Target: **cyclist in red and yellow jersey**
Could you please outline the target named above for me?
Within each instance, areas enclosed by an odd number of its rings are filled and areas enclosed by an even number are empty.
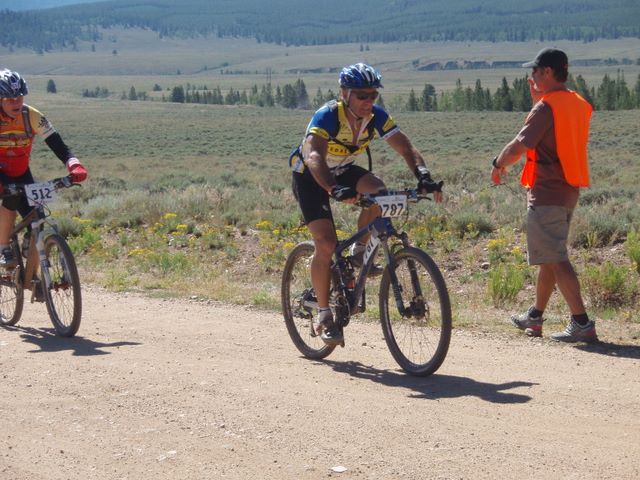
[[[28,91],[27,84],[19,73],[5,69],[0,71],[0,186],[11,183],[29,184],[34,182],[29,166],[30,157],[34,135],[39,135],[56,155],[66,166],[74,182],[78,183],[87,179],[87,171],[64,142],[48,120],[38,110],[23,103]],[[16,217],[16,210],[24,216],[31,210],[25,198],[4,198],[0,207],[0,267],[9,268],[14,267],[17,262],[9,246],[10,236]]]

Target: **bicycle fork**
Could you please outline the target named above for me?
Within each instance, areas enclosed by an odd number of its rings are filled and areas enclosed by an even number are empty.
[[[416,313],[416,302],[423,306],[424,304],[421,288],[415,263],[412,259],[407,262],[412,285],[415,296],[411,300],[409,308],[405,308],[402,293],[402,289],[396,273],[397,265],[395,258],[389,247],[385,237],[381,243],[383,247],[385,257],[387,261],[391,286],[397,308],[399,313],[402,317],[411,316]],[[403,248],[408,248],[410,245],[407,234],[403,232],[397,235],[401,241]]]

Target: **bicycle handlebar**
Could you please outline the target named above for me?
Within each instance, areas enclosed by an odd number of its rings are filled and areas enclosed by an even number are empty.
[[[9,196],[25,195],[25,186],[30,184],[24,184],[8,183],[10,184],[0,185],[0,198],[11,197]],[[68,188],[78,184],[74,184],[71,178],[71,175],[67,175],[67,176],[55,178],[50,181],[53,185],[56,190],[64,188]]]
[[[377,203],[376,198],[381,196],[400,195],[407,197],[408,202],[412,203],[416,203],[421,200],[431,200],[431,197],[427,194],[419,193],[419,189],[401,189],[399,190],[384,190],[375,194],[362,194],[360,198],[355,204],[359,206],[365,208],[369,207]]]

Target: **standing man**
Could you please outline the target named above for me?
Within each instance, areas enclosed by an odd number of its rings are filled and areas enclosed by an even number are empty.
[[[532,68],[529,86],[534,105],[519,133],[493,160],[491,175],[494,184],[500,184],[507,167],[517,162],[526,153],[526,160],[520,182],[527,190],[527,237],[528,259],[530,265],[539,265],[535,303],[526,313],[511,317],[512,323],[528,335],[537,337],[542,336],[543,314],[556,284],[570,309],[571,317],[565,331],[550,335],[553,340],[567,342],[592,342],[597,340],[595,324],[587,315],[580,291],[580,284],[568,256],[567,245],[570,222],[579,197],[579,188],[590,186],[587,153],[589,126],[592,106],[575,92],[567,89],[568,57],[563,51],[553,48],[545,48],[539,52],[533,61],[523,64],[525,68]]]
[[[356,202],[361,193],[376,193],[386,188],[379,177],[354,163],[358,156],[368,150],[368,146],[375,136],[383,138],[405,161],[418,180],[418,188],[425,193],[433,193],[436,201],[442,201],[441,189],[443,182],[436,183],[432,179],[422,156],[385,110],[375,103],[382,85],[380,74],[372,67],[362,62],[342,68],[339,78],[340,93],[338,100],[332,100],[316,111],[308,126],[301,145],[291,156],[290,161],[293,172],[293,190],[315,244],[315,251],[311,266],[311,279],[318,302],[319,312],[313,323],[313,335],[320,335],[324,342],[332,345],[343,344],[343,333],[334,322],[329,305],[330,281],[330,265],[337,242],[336,232],[328,198],[352,204]],[[363,227],[381,214],[378,206],[362,209],[358,222],[358,228]],[[365,245],[361,244],[350,252],[355,264],[362,261]]]
[[[87,177],[87,171],[64,142],[48,120],[36,109],[23,103],[28,91],[27,84],[20,74],[3,68],[0,72],[0,186],[9,183],[32,184],[34,180],[29,165],[33,139],[36,134],[43,138],[47,145],[66,166],[74,183],[83,182]],[[2,200],[0,204],[0,268],[11,269],[17,265],[17,261],[9,245],[11,233],[15,222],[17,209],[23,217],[30,212],[31,208],[24,197],[10,197]]]

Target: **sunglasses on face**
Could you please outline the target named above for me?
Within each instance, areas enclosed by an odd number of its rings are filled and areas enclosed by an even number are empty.
[[[377,92],[364,93],[366,92],[354,92],[355,97],[359,100],[361,101],[368,100],[375,100],[379,97],[379,92],[375,91]]]

